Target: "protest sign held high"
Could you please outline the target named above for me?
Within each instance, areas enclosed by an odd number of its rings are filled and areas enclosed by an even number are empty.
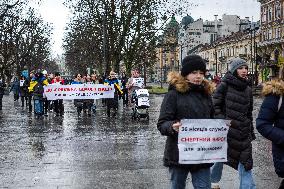
[[[136,86],[140,88],[144,88],[144,78],[133,78],[133,86]]]
[[[182,126],[180,127],[178,139],[179,157],[179,164],[197,164],[204,163],[223,162],[227,162],[227,140],[228,126],[226,126],[225,120],[215,119],[185,119],[181,120]]]
[[[63,99],[67,100],[80,99],[91,99],[110,98],[114,98],[114,87],[112,86],[108,86],[101,84],[86,84],[66,85],[59,85],[53,84],[55,85],[49,85],[44,87],[44,93],[48,100],[52,100]]]

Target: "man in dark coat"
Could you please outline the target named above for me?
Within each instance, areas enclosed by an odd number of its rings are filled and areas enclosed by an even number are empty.
[[[258,116],[256,120],[256,127],[260,134],[272,142],[272,148],[273,160],[276,174],[281,178],[284,178],[284,104],[283,106],[284,98],[284,68],[282,68],[279,73],[280,78],[275,80],[270,81],[264,84],[263,88],[262,93],[265,97],[260,109]],[[284,189],[284,179],[283,179],[279,188],[280,189]],[[282,102],[280,101],[282,97]]]
[[[253,166],[252,151],[252,145],[251,143],[255,138],[252,120],[253,100],[252,93],[247,76],[248,74],[248,65],[243,59],[235,58],[229,62],[230,66],[230,70],[227,72],[219,85],[213,95],[213,101],[215,112],[215,118],[231,120],[231,125],[228,134],[228,160],[227,164],[240,172],[240,189],[254,189],[255,186],[251,170]],[[223,163],[215,163],[212,169],[211,176],[212,188],[219,188],[218,182],[221,180],[223,165]]]
[[[209,163],[197,164],[179,164],[178,136],[179,128],[181,125],[180,121],[183,119],[208,119],[213,118],[214,113],[211,95],[213,91],[213,86],[206,80],[204,80],[204,74],[206,70],[206,65],[204,61],[200,56],[195,55],[191,55],[184,58],[182,62],[183,67],[180,74],[176,72],[171,72],[168,77],[168,81],[170,85],[169,91],[164,98],[161,106],[160,115],[158,120],[157,127],[161,134],[167,136],[164,154],[164,165],[169,168],[171,176],[171,189],[184,189],[186,186],[186,181],[188,173],[190,172],[192,177],[192,183],[195,188],[199,188],[210,189],[210,166],[213,165]]]
[[[2,80],[0,80],[0,110],[2,110],[2,101],[5,90],[5,86],[6,88],[5,82],[4,84]]]

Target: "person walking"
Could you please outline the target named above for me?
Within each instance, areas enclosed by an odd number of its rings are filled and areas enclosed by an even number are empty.
[[[81,113],[83,109],[83,99],[74,99],[74,104],[77,110],[78,117],[82,116],[81,115]],[[82,84],[82,75],[78,73],[79,74],[76,74],[74,79],[71,83],[71,85],[76,84]]]
[[[157,127],[161,134],[167,137],[163,161],[165,166],[169,168],[171,187],[171,189],[185,189],[186,185],[186,180],[189,173],[191,173],[193,187],[196,189],[210,189],[210,168],[213,164],[209,163],[199,164],[179,164],[178,141],[178,137],[179,127],[181,127],[180,119],[211,119],[214,115],[214,111],[211,96],[213,92],[213,85],[203,78],[206,70],[206,63],[199,55],[191,55],[186,57],[182,61],[182,65],[181,74],[176,72],[172,72],[168,74],[169,90],[163,100],[160,111]]]
[[[0,110],[2,110],[2,102],[3,96],[5,92],[5,88],[6,86],[4,82],[3,83],[2,79],[0,79]]]
[[[138,85],[135,83],[135,79],[140,77],[140,75],[138,71],[139,70],[134,70],[132,71],[131,72],[131,76],[128,80],[128,87],[127,85],[128,91],[128,96],[129,100],[128,104],[132,106],[133,102],[134,104],[135,90],[137,90],[143,88],[143,87],[136,86]]]
[[[253,100],[251,87],[249,87],[248,72],[248,65],[245,60],[238,58],[234,58],[229,62],[230,68],[228,72],[227,72],[219,85],[213,95],[213,101],[215,112],[215,118],[231,120],[231,126],[229,127],[227,143],[228,141],[228,161],[226,164],[239,171],[240,189],[255,189],[255,185],[252,174],[253,163],[252,152],[252,142],[255,138],[252,120]],[[211,176],[212,188],[219,189],[220,187],[218,183],[221,179],[223,167],[223,163],[215,163],[211,170]]]
[[[92,107],[94,103],[94,99],[84,99],[83,102],[83,111],[85,114],[86,112],[88,116],[91,116],[92,108]],[[87,74],[85,82],[85,84],[95,84],[95,81],[92,80],[93,76],[92,78],[89,74]]]
[[[27,103],[27,95],[28,87],[29,86],[25,85],[25,80],[27,79],[23,76],[21,76],[20,79],[20,92],[21,102],[21,106],[24,107],[25,103],[26,101]]]
[[[19,100],[20,90],[20,82],[18,78],[19,77],[14,77],[14,79],[11,86],[10,91],[10,92],[13,91],[14,97],[14,101],[18,101]]]
[[[272,148],[273,160],[276,174],[283,179],[278,189],[284,189],[284,130],[284,107],[283,103],[284,89],[284,66],[280,70],[278,79],[275,79],[264,84],[263,87],[262,93],[265,97],[260,108],[258,115],[256,119],[256,127],[259,133],[267,139],[272,141]]]
[[[107,116],[110,117],[110,113],[112,108],[113,110],[113,116],[116,116],[118,108],[118,95],[122,95],[123,93],[121,89],[120,88],[118,80],[116,77],[116,73],[112,71],[111,71],[109,75],[109,79],[106,79],[105,81],[105,85],[110,85],[108,86],[114,85],[115,90],[114,94],[114,98],[108,98],[106,99],[107,109]]]
[[[121,87],[123,92],[122,97],[123,101],[123,105],[124,107],[128,107],[128,89],[127,87],[128,79],[125,73],[123,72],[121,76]]]
[[[41,72],[39,71],[40,72],[36,73],[30,84],[30,90],[31,88],[33,93],[34,107],[34,111],[35,115],[37,118],[41,117],[44,113],[43,101],[44,91],[44,86],[48,85],[48,81],[47,80]]]
[[[57,99],[53,101],[54,105],[54,110],[56,114],[56,116],[63,116],[64,112],[64,110],[63,99]],[[61,77],[59,72],[57,72],[53,75],[56,76],[52,79],[51,84],[58,85],[64,85],[64,81]]]

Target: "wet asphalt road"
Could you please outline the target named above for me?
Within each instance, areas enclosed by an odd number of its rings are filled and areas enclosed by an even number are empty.
[[[165,137],[161,136],[156,128],[156,123],[159,113],[159,109],[163,96],[151,96],[150,120],[131,121],[131,109],[123,110],[121,106],[117,118],[107,118],[104,107],[99,106],[96,116],[89,117],[83,114],[82,118],[78,118],[71,101],[65,101],[65,112],[64,117],[55,117],[51,111],[48,117],[41,119],[35,119],[33,114],[28,114],[26,108],[21,108],[18,102],[14,103],[11,95],[3,98],[3,109],[0,115],[0,188],[23,189],[21,188],[68,189],[163,189],[169,188],[169,177],[167,168],[163,167],[162,161]],[[274,171],[271,154],[271,144],[257,133],[257,140],[253,142],[254,152],[254,177],[258,189],[276,189],[280,182]],[[221,185],[222,189],[238,189],[238,173],[225,165]],[[258,110],[262,99],[256,98],[254,115]],[[189,176],[187,189],[192,187]]]

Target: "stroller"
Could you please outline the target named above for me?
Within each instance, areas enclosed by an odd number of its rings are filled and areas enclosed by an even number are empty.
[[[135,90],[132,95],[132,101],[133,105],[132,110],[133,110],[132,115],[132,119],[135,120],[137,119],[140,120],[140,118],[147,118],[145,119],[149,120],[149,115],[148,108],[150,107],[149,100],[149,93],[147,89],[137,89],[139,90]]]

